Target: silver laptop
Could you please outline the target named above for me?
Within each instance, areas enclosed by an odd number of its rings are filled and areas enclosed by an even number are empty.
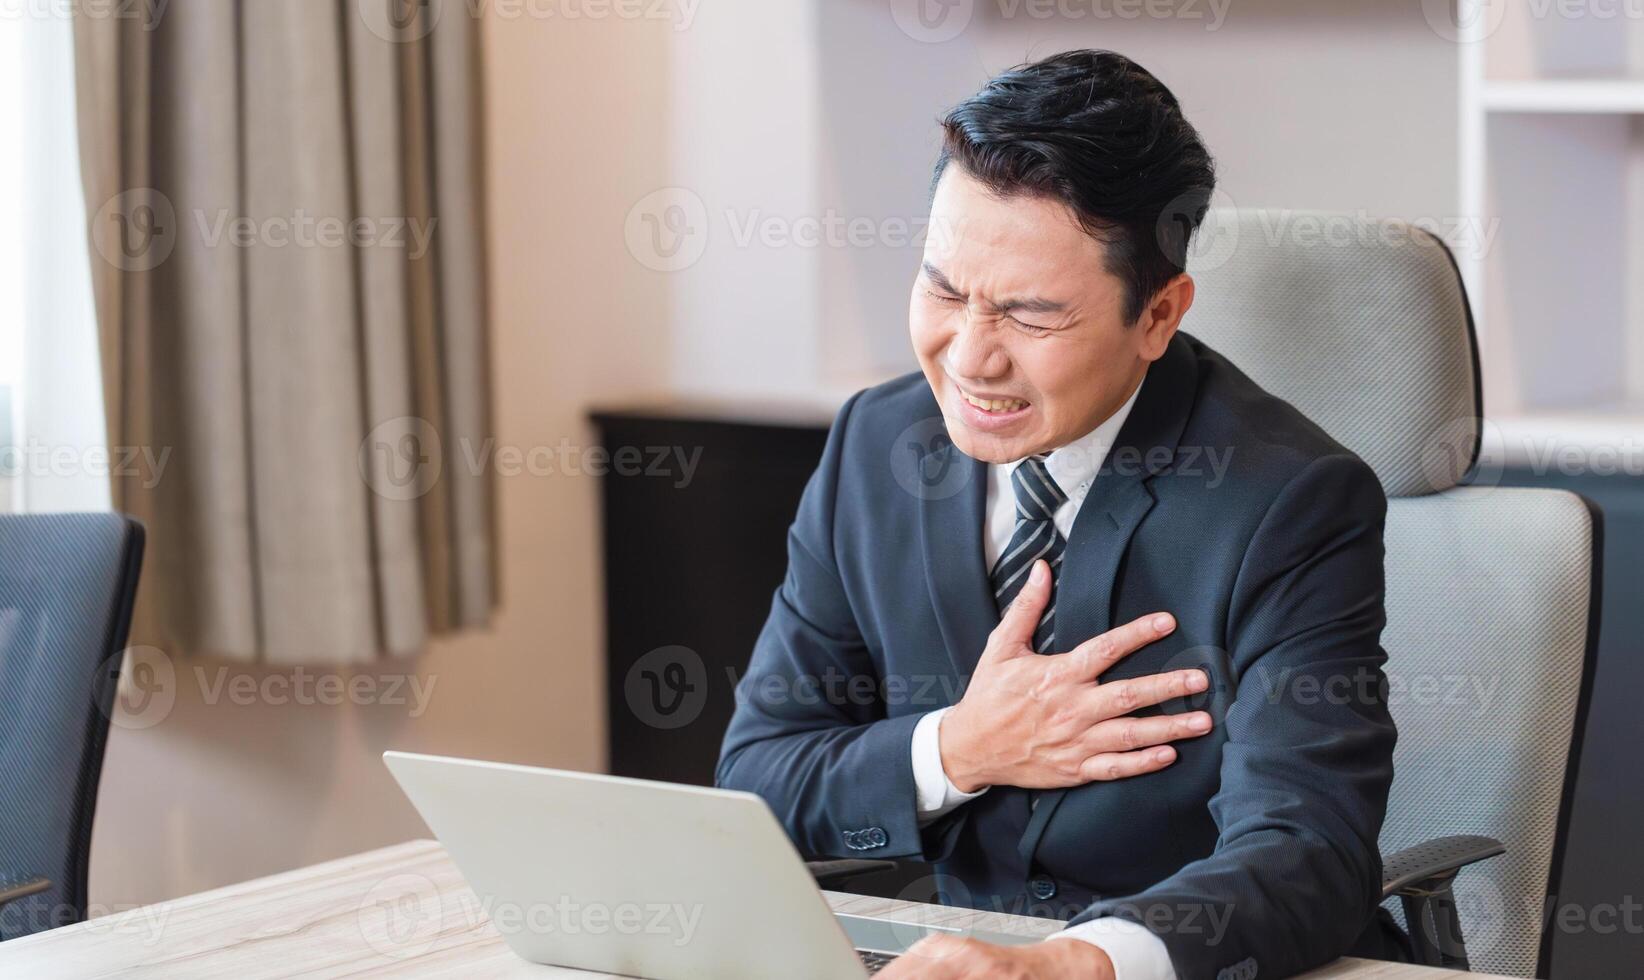
[[[751,793],[392,751],[383,755],[391,772],[471,886],[490,919],[516,954],[534,963],[662,980],[762,978],[783,974],[819,978],[862,978],[927,934],[959,929],[832,913],[805,865],[765,802]],[[1001,944],[1030,942],[1022,937],[968,932]]]

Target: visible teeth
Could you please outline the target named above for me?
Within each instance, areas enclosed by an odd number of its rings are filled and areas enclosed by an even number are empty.
[[[1014,411],[1026,406],[1026,401],[1018,399],[982,399],[974,397],[965,392],[961,392],[962,397],[969,403],[976,407],[992,412],[999,412]]]

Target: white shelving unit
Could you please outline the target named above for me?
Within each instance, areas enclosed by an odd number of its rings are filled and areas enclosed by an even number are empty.
[[[1517,113],[1545,112],[1571,114],[1588,113],[1631,114],[1644,112],[1644,81],[1588,79],[1520,81],[1485,81],[1483,88],[1483,107],[1486,112]]]
[[[1644,230],[1644,23],[1627,17],[1563,16],[1563,7],[1518,0],[1457,0],[1464,7],[1460,45],[1460,186],[1464,217],[1480,230],[1475,246],[1458,254],[1480,330],[1490,447],[1509,462],[1534,465],[1587,465],[1579,451],[1629,452],[1644,464]],[[1556,460],[1573,449],[1579,452],[1567,464]]]

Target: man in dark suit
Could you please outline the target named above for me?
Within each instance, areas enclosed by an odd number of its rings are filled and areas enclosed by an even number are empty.
[[[1056,941],[1009,949],[957,938],[922,942],[881,975],[1110,978],[1283,977],[1349,952],[1397,959],[1404,938],[1379,906],[1381,867],[1377,843],[1392,775],[1393,730],[1382,670],[1384,497],[1373,471],[1287,403],[1266,393],[1222,356],[1177,329],[1194,296],[1185,253],[1214,187],[1212,161],[1170,92],[1142,68],[1112,52],[1074,51],[1001,74],[949,115],[933,185],[930,234],[910,302],[911,337],[923,371],[857,394],[841,409],[789,534],[789,568],[755,650],[722,751],[717,781],[764,797],[802,849],[815,855],[905,858],[935,862],[946,899],[986,909],[1071,919]]]

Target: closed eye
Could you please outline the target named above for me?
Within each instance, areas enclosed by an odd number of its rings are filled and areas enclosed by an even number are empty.
[[[949,303],[960,303],[962,302],[958,297],[937,292],[927,288],[924,291],[926,295],[940,302]]]

